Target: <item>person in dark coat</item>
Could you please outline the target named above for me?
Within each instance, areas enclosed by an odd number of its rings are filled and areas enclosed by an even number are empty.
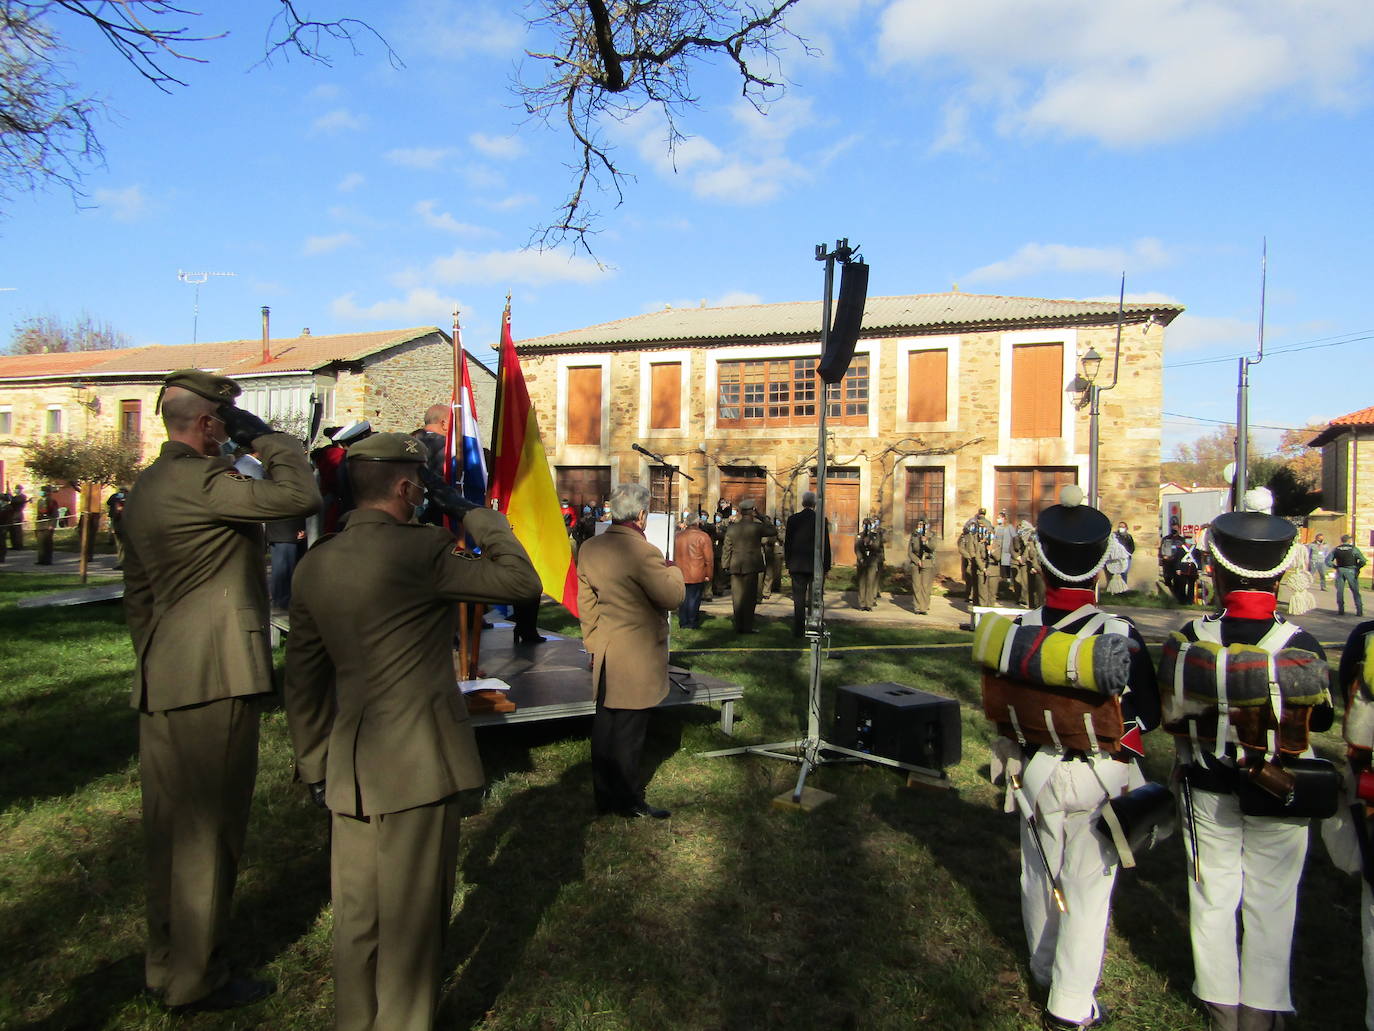
[[[823,590],[824,575],[831,569],[831,550],[828,532],[824,533],[823,546],[823,567],[820,582],[816,583],[815,572],[816,524],[816,493],[807,490],[802,496],[802,509],[788,518],[784,534],[784,559],[790,576],[794,608],[792,635],[797,638],[803,637],[808,611],[812,603],[812,590]]]

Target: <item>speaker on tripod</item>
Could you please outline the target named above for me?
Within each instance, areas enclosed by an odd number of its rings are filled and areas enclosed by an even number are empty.
[[[834,318],[817,371],[820,378],[827,384],[838,383],[850,365],[862,323],[868,286],[869,266],[860,259],[846,264],[842,267],[840,288]]]

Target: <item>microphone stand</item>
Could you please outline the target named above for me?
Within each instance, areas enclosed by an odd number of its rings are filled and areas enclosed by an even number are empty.
[[[657,462],[667,470],[668,487],[667,510],[668,519],[667,542],[667,553],[664,558],[671,559],[675,541],[676,529],[676,516],[674,508],[674,500],[673,485],[674,477],[680,476],[687,480],[695,482],[693,477],[681,471],[678,465],[668,462],[666,457],[650,450],[634,442],[631,446],[633,450]]]

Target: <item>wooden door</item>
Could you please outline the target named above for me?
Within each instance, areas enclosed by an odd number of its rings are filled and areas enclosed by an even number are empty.
[[[720,498],[735,507],[745,498],[751,498],[755,503],[757,511],[761,514],[766,513],[766,502],[767,486],[765,472],[761,469],[751,469],[731,466],[729,469],[722,468],[720,478]]]
[[[602,504],[607,500],[611,487],[610,466],[591,466],[587,467],[558,467],[556,471],[557,486],[560,501],[565,498],[569,500],[580,517],[583,504],[590,506],[596,517],[600,518]]]
[[[856,563],[855,546],[859,525],[859,470],[855,468],[832,468],[826,480],[825,497],[825,518],[831,534],[832,561],[834,565],[852,565]],[[816,480],[814,474],[810,481],[809,489],[816,491]]]

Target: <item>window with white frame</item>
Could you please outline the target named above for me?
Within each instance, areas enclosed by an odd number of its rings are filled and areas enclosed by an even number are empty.
[[[0,434],[8,435],[13,433],[13,412],[11,406],[0,406]]]
[[[47,408],[45,423],[45,434],[52,435],[61,434],[64,429],[63,411],[61,406],[52,405]]]

